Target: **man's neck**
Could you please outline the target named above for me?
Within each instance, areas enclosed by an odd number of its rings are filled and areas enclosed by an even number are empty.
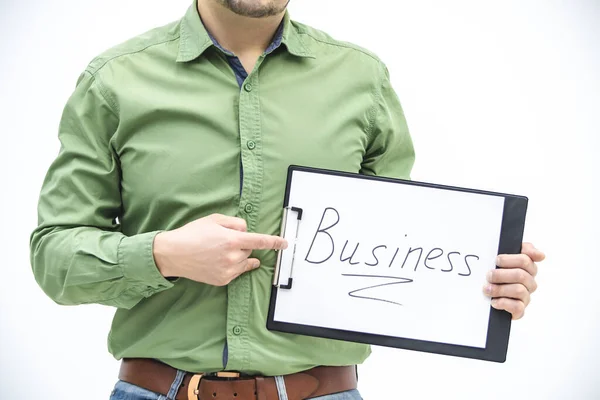
[[[213,0],[198,0],[198,9],[205,27],[222,47],[234,53],[239,57],[247,57],[250,55],[257,55],[256,58],[265,51],[271,42],[284,16],[284,12],[278,15],[261,18],[244,17],[234,13],[217,2]]]

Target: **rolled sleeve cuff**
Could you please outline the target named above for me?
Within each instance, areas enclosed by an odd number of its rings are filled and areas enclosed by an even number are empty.
[[[130,285],[144,297],[148,297],[161,291],[171,288],[174,284],[161,275],[156,265],[153,254],[153,248],[154,238],[161,231],[153,231],[123,238],[119,243],[118,256],[119,265],[126,280]]]

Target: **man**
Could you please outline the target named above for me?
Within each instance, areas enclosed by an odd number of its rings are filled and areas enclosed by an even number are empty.
[[[117,307],[108,341],[110,353],[123,361],[113,399],[287,399],[320,398],[334,400],[357,399],[355,365],[363,362],[371,350],[367,345],[272,332],[265,327],[270,287],[277,250],[287,246],[278,235],[287,166],[296,164],[408,179],[415,156],[401,106],[390,84],[386,67],[371,53],[354,45],[336,41],[319,31],[290,20],[286,12],[287,0],[197,0],[181,21],[154,30],[107,51],[88,64],[66,106],[60,126],[61,149],[44,182],[39,202],[39,225],[31,237],[31,260],[35,277],[46,293],[59,304],[99,303]],[[536,285],[534,278],[544,254],[525,244],[521,255],[502,255],[485,291],[494,298],[491,304],[520,318]]]

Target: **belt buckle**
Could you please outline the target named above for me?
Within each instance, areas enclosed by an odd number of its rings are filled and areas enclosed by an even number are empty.
[[[188,387],[188,400],[199,400],[199,387],[203,374],[194,374],[191,378]]]
[[[188,387],[188,400],[200,400],[199,395],[199,388],[201,380],[204,374],[194,374],[190,379]],[[221,378],[232,379],[236,379],[240,377],[240,372],[234,372],[222,371],[216,373],[216,377]]]
[[[216,373],[216,377],[221,378],[235,379],[240,378],[240,373],[238,372],[221,371]]]

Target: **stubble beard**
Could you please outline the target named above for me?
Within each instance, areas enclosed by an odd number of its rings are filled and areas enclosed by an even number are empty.
[[[216,0],[222,5],[236,14],[247,17],[258,18],[262,18],[277,15],[283,12],[287,6],[289,0],[283,5],[279,5],[276,0],[272,0],[265,4],[260,3],[258,0]]]

